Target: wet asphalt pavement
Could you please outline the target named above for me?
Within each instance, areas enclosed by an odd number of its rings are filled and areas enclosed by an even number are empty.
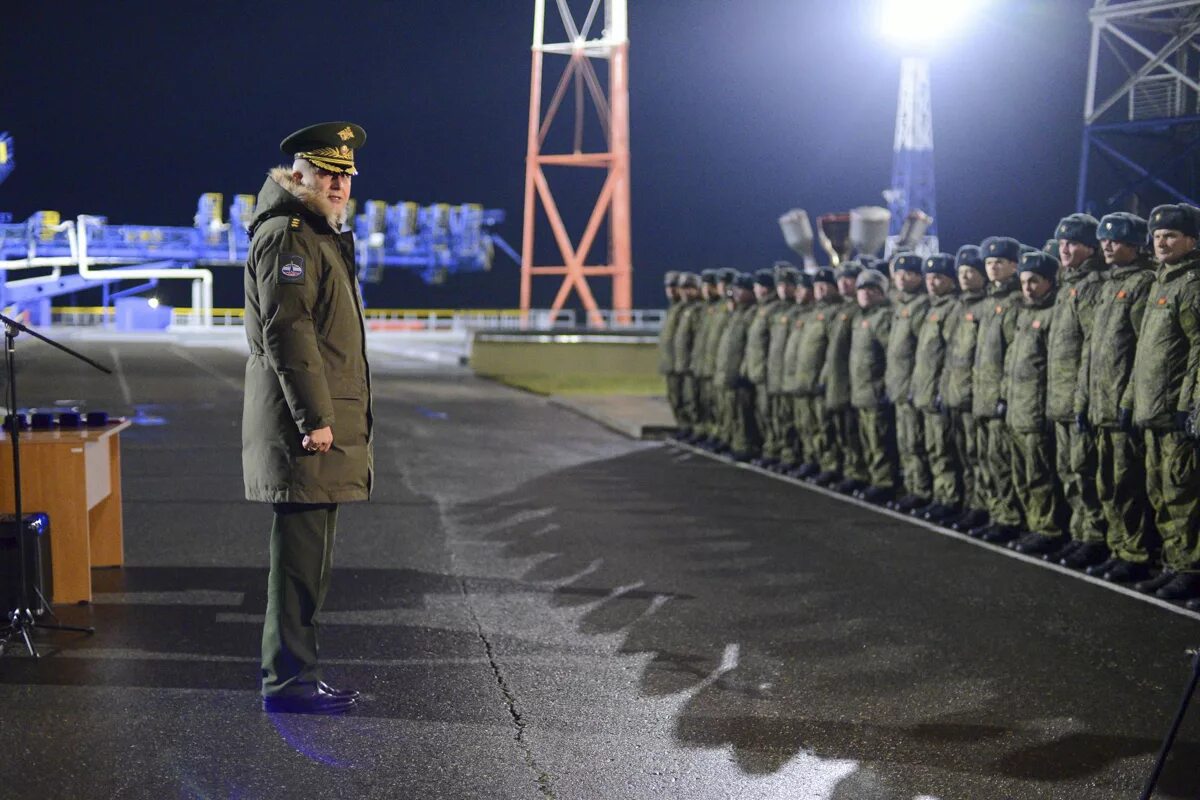
[[[55,609],[66,622],[95,624],[96,635],[39,634],[40,663],[12,648],[0,661],[0,797],[95,798],[834,798],[838,800],[1137,798],[1189,673],[1184,648],[1200,644],[1199,621],[792,484],[666,445],[631,441],[541,399],[393,352],[374,358],[378,488],[372,503],[343,506],[322,642],[329,680],[363,690],[361,707],[343,718],[264,715],[257,704],[257,656],[265,587],[269,508],[241,500],[239,437],[243,356],[236,344],[69,339],[90,356],[120,367],[114,379],[97,374],[40,344],[19,340],[21,405],[74,404],[134,416],[139,424],[122,436],[127,567],[95,571],[96,603]],[[1193,709],[1163,779],[1159,797],[1200,796],[1200,710]]]

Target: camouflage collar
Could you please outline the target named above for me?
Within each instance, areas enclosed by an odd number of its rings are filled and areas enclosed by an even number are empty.
[[[1005,297],[1020,289],[1019,276],[1015,273],[1010,279],[1006,281],[998,287],[993,284],[989,285],[988,292],[988,296],[993,297]]]
[[[1164,281],[1170,281],[1200,266],[1200,250],[1193,250],[1180,261],[1173,264],[1158,264],[1157,273],[1159,280]]]

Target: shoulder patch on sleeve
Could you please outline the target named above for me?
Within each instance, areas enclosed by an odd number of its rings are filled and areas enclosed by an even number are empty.
[[[279,253],[277,257],[277,264],[278,282],[285,283],[303,284],[305,279],[305,261],[303,257],[297,254]]]

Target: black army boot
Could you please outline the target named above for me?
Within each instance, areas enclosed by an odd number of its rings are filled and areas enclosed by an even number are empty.
[[[1158,576],[1146,579],[1134,584],[1133,589],[1139,592],[1153,594],[1159,589],[1171,582],[1178,575],[1172,570],[1164,568]]]
[[[1118,558],[1113,558],[1111,566],[1099,573],[1093,573],[1091,569],[1098,569],[1098,567],[1088,569],[1089,574],[1099,574],[1104,580],[1115,583],[1132,583],[1145,581],[1150,578],[1151,571],[1148,564],[1128,561]]]
[[[813,463],[806,463],[798,466],[790,473],[795,477],[801,479],[808,479],[816,476],[821,472],[819,464]]]
[[[1193,598],[1185,604],[1186,608],[1193,611],[1200,611],[1200,598]]]
[[[989,520],[987,512],[977,509],[969,509],[957,519],[951,522],[950,527],[955,530],[966,533],[973,529],[986,526]]]
[[[904,513],[908,513],[918,507],[927,506],[930,499],[911,494],[908,494],[895,501],[891,506],[895,510]]]
[[[1082,544],[1077,540],[1072,539],[1065,542],[1064,546],[1042,554],[1042,559],[1048,562],[1059,563],[1064,558],[1075,551]]]
[[[920,517],[928,521],[945,525],[962,516],[961,510],[939,503],[934,503],[922,510]]]
[[[1010,543],[1009,547],[1019,553],[1030,555],[1038,555],[1060,549],[1067,542],[1067,537],[1060,535],[1055,536],[1032,532]]]
[[[1109,558],[1110,552],[1106,544],[1098,542],[1079,543],[1071,552],[1059,559],[1058,563],[1066,567],[1074,569],[1081,569],[1104,562]]]
[[[836,484],[833,488],[840,493],[845,494],[852,494],[865,488],[866,486],[863,482],[852,478],[848,478]]]
[[[989,526],[987,530],[978,536],[983,541],[994,544],[1005,544],[1021,535],[1022,531],[1019,527],[1015,526],[994,524]]]
[[[875,504],[884,504],[893,496],[894,492],[892,489],[883,487],[871,486],[864,489],[861,493],[861,498],[866,501]]]
[[[822,472],[815,476],[812,480],[817,485],[825,487],[831,487],[835,484],[841,481],[841,473],[831,470]]]
[[[1171,580],[1154,592],[1155,596],[1161,599],[1172,601],[1184,601],[1200,597],[1200,573],[1177,573]]]

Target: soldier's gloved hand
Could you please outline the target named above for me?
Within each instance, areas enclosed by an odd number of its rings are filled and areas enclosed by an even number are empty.
[[[1087,419],[1087,415],[1081,412],[1076,415],[1075,424],[1077,432],[1085,433],[1090,431],[1090,426]]]
[[[940,414],[945,412],[945,408],[943,399],[940,394],[935,397],[934,402],[934,408],[936,412]]]
[[[999,399],[996,405],[995,412],[996,417],[1002,420],[1006,418],[1007,408],[1007,402],[1003,399]]]
[[[1119,408],[1117,418],[1118,428],[1120,431],[1128,433],[1133,431],[1132,416],[1132,409],[1126,408]]]

